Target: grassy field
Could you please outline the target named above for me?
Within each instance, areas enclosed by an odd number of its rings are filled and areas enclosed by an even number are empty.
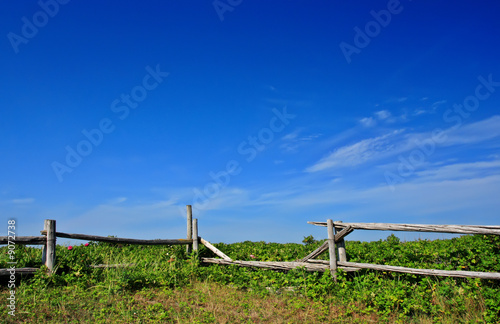
[[[489,280],[430,277],[364,270],[354,273],[340,273],[337,284],[333,282],[329,273],[307,272],[302,269],[284,272],[227,266],[199,264],[198,256],[214,256],[203,246],[198,255],[186,255],[184,246],[137,246],[89,242],[88,246],[82,245],[73,247],[57,246],[56,274],[48,277],[43,270],[32,276],[16,277],[16,317],[9,315],[5,306],[0,318],[3,323],[276,323],[357,323],[380,322],[421,323],[451,323],[500,322],[500,282]],[[347,241],[347,257],[349,261],[449,270],[464,270],[500,272],[500,237],[476,235],[448,240],[401,242],[394,236],[373,243]],[[322,243],[308,236],[302,244],[284,244],[260,242],[248,242],[214,245],[236,260],[291,261],[304,256]],[[17,267],[41,266],[40,249],[16,245]],[[133,264],[133,266],[117,268],[92,268],[97,264]],[[5,268],[8,260],[7,248],[1,247],[0,267]],[[10,292],[4,279],[0,293],[6,305]]]

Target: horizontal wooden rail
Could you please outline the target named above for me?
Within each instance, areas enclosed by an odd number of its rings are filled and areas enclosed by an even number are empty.
[[[93,265],[89,265],[89,267],[96,268],[114,268],[129,267],[133,267],[137,265],[134,263],[130,263],[128,264],[105,264]]]
[[[10,240],[8,236],[0,236],[0,245],[7,244],[8,244],[9,240],[10,242],[14,242],[15,244],[30,245],[44,245],[46,242],[46,237],[44,236],[18,236],[14,238],[16,239],[11,239]]]
[[[129,264],[105,264],[93,265],[89,265],[89,267],[96,268],[111,268],[128,267],[132,267],[136,265],[135,263],[131,263]],[[37,270],[38,272],[39,268],[27,267],[23,268],[15,268],[15,274],[34,274]],[[11,270],[7,268],[2,268],[4,269],[0,269],[0,276],[12,275],[11,274]]]
[[[397,272],[413,274],[426,275],[446,276],[450,277],[471,278],[491,279],[500,280],[500,273],[488,272],[463,271],[453,270],[420,269],[403,267],[371,264],[364,263],[344,262],[339,261],[338,264],[342,266],[357,268],[371,269],[376,270]]]
[[[127,244],[152,245],[173,245],[192,244],[193,239],[159,239],[149,240],[139,239],[121,238],[98,236],[94,235],[78,234],[71,234],[59,232],[55,232],[55,236],[58,237],[83,240],[94,241],[107,242]],[[41,234],[46,234],[46,230],[42,231],[41,230]]]
[[[492,272],[467,271],[453,270],[422,269],[397,266],[393,266],[373,264],[366,263],[346,262],[338,261],[337,264],[342,267],[354,268],[359,269],[369,269],[373,270],[397,272],[403,273],[423,275],[431,275],[452,277],[469,278],[491,279],[496,280],[500,280],[500,273]],[[307,262],[322,264],[326,266],[330,263],[326,260],[310,260]]]
[[[236,265],[240,266],[249,267],[265,268],[275,270],[286,270],[286,271],[301,267],[304,267],[306,271],[322,271],[329,270],[329,266],[321,263],[297,262],[276,262],[268,261],[264,262],[258,261],[245,261],[235,260],[231,261],[223,259],[207,258],[202,258],[202,262],[209,263],[228,265]],[[345,267],[338,267],[346,272],[351,271],[357,271],[359,268]]]
[[[463,234],[485,234],[500,235],[500,226],[474,225],[442,225],[420,224],[403,224],[381,223],[352,223],[334,222],[334,227],[340,229],[346,228],[350,226],[352,229],[371,230],[403,231],[426,232],[450,233]],[[326,227],[328,223],[324,222],[308,222],[309,224]]]
[[[37,270],[38,272],[39,268],[25,267],[27,268],[16,268],[15,271],[16,274],[34,274]],[[10,273],[12,272],[8,269],[0,269],[0,276],[4,276],[12,274]]]

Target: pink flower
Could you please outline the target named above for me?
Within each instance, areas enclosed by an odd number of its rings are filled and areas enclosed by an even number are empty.
[[[89,246],[89,243],[85,243],[84,246]]]
[[[72,250],[74,248],[72,246],[68,246],[68,250]]]
[[[255,256],[254,255],[250,255],[251,258],[255,258]]]

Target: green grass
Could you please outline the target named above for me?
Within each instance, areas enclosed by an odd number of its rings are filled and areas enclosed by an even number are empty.
[[[431,277],[366,270],[348,274],[340,272],[337,283],[333,282],[329,273],[310,272],[300,269],[284,272],[228,266],[199,264],[198,257],[212,257],[211,252],[202,246],[198,255],[186,255],[184,246],[138,246],[90,242],[89,246],[77,246],[70,250],[63,246],[57,246],[56,274],[48,276],[43,269],[33,276],[18,276],[16,288],[16,317],[8,316],[6,308],[1,314],[0,321],[8,323],[170,323],[359,323],[372,322],[435,323],[500,322],[500,282],[489,280]],[[420,268],[500,272],[500,237],[476,235],[448,240],[401,242],[394,236],[375,242],[346,242],[347,261],[375,263]],[[214,245],[235,260],[292,261],[303,257],[321,244],[310,237],[304,240],[305,244],[284,244],[260,242],[246,242],[231,244],[218,243]],[[41,249],[16,245],[17,267],[41,267]],[[96,264],[126,264],[136,265],[122,268],[91,268]],[[6,247],[1,247],[0,267],[5,268],[8,256]],[[9,291],[4,282],[0,291],[1,298],[6,301]]]

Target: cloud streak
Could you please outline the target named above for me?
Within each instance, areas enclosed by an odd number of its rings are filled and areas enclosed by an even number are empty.
[[[335,168],[349,167],[353,167],[377,161],[404,153],[416,148],[418,144],[427,139],[432,138],[432,131],[421,132],[417,133],[410,133],[403,129],[398,129],[380,136],[363,139],[353,144],[345,145],[328,154],[312,165],[305,169],[306,172],[317,172]],[[500,116],[496,115],[484,120],[469,124],[459,127],[453,126],[443,131],[443,135],[444,141],[438,144],[443,147],[448,147],[467,144],[479,144],[500,137]]]
[[[500,117],[498,114],[487,119],[473,123],[461,126],[457,128],[453,127],[449,129],[445,132],[447,139],[444,145],[449,146],[456,145],[477,143],[489,140],[500,137]]]
[[[362,140],[354,144],[341,147],[320,160],[310,167],[306,168],[306,172],[316,172],[337,167],[348,167],[357,166],[366,162],[380,158],[395,150],[395,146],[391,140],[398,136],[403,130],[396,130],[384,135],[372,138]]]
[[[305,129],[299,128],[290,133],[287,134],[281,138],[282,144],[280,144],[280,149],[288,153],[295,153],[299,151],[299,149],[305,145],[310,143],[321,136],[320,134],[301,135]]]

